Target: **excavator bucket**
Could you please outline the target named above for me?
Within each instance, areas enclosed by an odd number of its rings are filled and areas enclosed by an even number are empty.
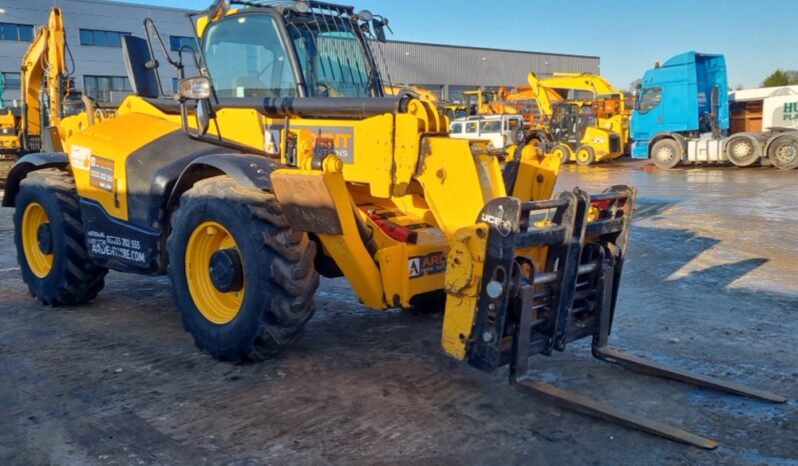
[[[508,364],[511,383],[523,391],[543,397],[577,411],[680,442],[708,449],[716,448],[717,442],[662,423],[620,410],[609,405],[537,380],[528,371],[529,356],[564,350],[568,343],[588,337],[592,338],[592,353],[596,358],[649,374],[721,391],[777,403],[786,402],[785,397],[666,366],[607,346],[616,306],[620,281],[636,198],[636,189],[626,186],[615,186],[593,197],[577,189],[551,200],[523,202],[511,197],[498,198],[485,207],[480,218],[489,225],[482,276],[482,285],[471,335],[466,350],[468,363],[489,372]],[[542,248],[548,252],[536,258],[524,256],[523,251],[538,251]]]

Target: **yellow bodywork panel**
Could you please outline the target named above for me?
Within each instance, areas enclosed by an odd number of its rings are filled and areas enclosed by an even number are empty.
[[[422,186],[428,203],[438,226],[449,239],[453,238],[455,232],[461,228],[474,224],[482,207],[492,199],[506,195],[498,161],[494,156],[483,156],[472,153],[469,141],[465,140],[436,137],[430,137],[423,140],[420,164],[416,178]]]
[[[610,147],[610,139],[611,131],[593,126],[585,127],[585,132],[581,142],[594,148],[595,154],[595,161],[610,160],[623,156],[623,151],[611,152]],[[575,160],[575,153],[573,153],[571,159]]]
[[[367,184],[370,188],[371,194],[376,197],[388,198],[391,194],[394,148],[393,136],[394,116],[390,114],[384,114],[356,121],[344,120],[292,118],[288,130],[297,136],[297,150],[300,161],[299,166],[304,166],[303,159],[311,159],[318,138],[328,139],[333,143],[335,153],[344,163],[343,174],[347,181]],[[284,119],[264,119],[266,133],[262,127],[259,132],[261,139],[285,139]],[[222,133],[229,138],[226,128],[222,123]],[[284,150],[281,162],[287,163]],[[263,148],[262,142],[256,147]]]
[[[471,335],[481,290],[481,280],[487,249],[488,225],[483,223],[479,223],[463,228],[457,232],[452,241],[452,248],[448,256],[445,289],[447,293],[446,308],[441,340],[444,351],[451,356],[459,360],[465,359],[466,353],[466,344]]]
[[[525,201],[547,199],[551,197],[556,183],[561,163],[561,158],[549,155],[538,155],[534,146],[525,146],[522,151],[517,179],[513,191],[511,195]]]
[[[161,118],[140,113],[128,113],[87,128],[67,139],[65,148],[70,160],[77,188],[81,197],[97,201],[110,216],[124,220],[128,220],[127,196],[143,193],[131,193],[127,190],[125,161],[129,155],[146,144],[169,133],[180,130],[177,124]]]

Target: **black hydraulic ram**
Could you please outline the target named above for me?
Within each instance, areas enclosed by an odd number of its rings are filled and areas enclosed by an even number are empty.
[[[606,404],[534,379],[528,372],[528,358],[533,355],[563,351],[568,343],[587,337],[592,337],[592,354],[598,359],[650,374],[700,386],[777,403],[786,402],[785,398],[775,394],[666,366],[607,346],[616,306],[620,281],[636,198],[636,189],[626,186],[615,186],[593,197],[578,189],[563,193],[553,200],[525,202],[509,197],[497,199],[485,206],[478,219],[490,225],[482,288],[472,340],[469,344],[469,364],[490,372],[509,363],[511,382],[521,390],[542,396],[575,410],[673,440],[708,449],[716,448],[717,442],[662,423],[620,410]],[[546,246],[548,251],[541,263],[523,255],[525,251]]]

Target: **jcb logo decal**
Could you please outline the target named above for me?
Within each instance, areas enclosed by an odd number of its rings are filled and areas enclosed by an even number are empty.
[[[500,217],[492,215],[485,213],[483,213],[480,219],[482,221],[494,225],[502,236],[506,236],[512,231],[513,227],[513,223]]]
[[[446,255],[442,252],[436,252],[425,256],[411,257],[408,261],[410,278],[418,278],[427,275],[437,274],[445,272],[446,268]]]

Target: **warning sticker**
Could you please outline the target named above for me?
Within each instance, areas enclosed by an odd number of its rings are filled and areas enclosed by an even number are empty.
[[[442,252],[436,252],[423,256],[411,257],[408,261],[410,278],[418,278],[427,275],[439,274],[445,272],[447,263],[447,256]]]
[[[93,156],[91,156],[90,171],[90,185],[105,191],[112,192],[113,190],[114,172],[114,161],[109,159]]]
[[[86,147],[81,146],[73,145],[69,154],[70,164],[73,170],[89,170],[89,165],[91,154],[91,149]]]
[[[128,238],[110,235],[106,235],[104,232],[92,231],[87,231],[87,243],[90,250],[93,255],[118,257],[133,262],[143,264],[146,262],[146,256],[142,249],[140,241]]]

